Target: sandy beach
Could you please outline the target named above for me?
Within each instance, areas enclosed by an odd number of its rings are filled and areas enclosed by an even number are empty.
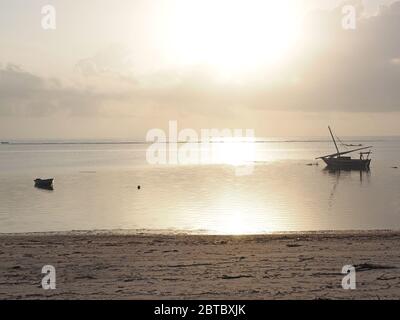
[[[371,232],[316,233],[249,236],[149,235],[129,235],[92,233],[0,235],[0,299],[200,299],[394,299],[400,298],[400,232]],[[341,285],[343,276],[341,272],[343,264],[356,266],[357,289],[353,290],[344,290]],[[43,265],[53,265],[56,269],[56,290],[42,290],[41,283]]]

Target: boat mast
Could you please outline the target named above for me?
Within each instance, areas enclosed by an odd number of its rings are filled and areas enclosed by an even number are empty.
[[[328,126],[328,128],[330,132],[330,134],[334,143],[335,147],[337,151],[337,153],[341,153],[340,152],[338,148],[334,137],[331,130],[330,126]]]

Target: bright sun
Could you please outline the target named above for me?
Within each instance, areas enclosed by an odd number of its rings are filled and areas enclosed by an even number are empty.
[[[264,65],[275,64],[284,60],[299,39],[299,12],[295,1],[285,0],[183,0],[178,2],[174,19],[174,25],[171,37],[174,53],[182,64],[208,64],[223,72],[234,73],[247,71]]]

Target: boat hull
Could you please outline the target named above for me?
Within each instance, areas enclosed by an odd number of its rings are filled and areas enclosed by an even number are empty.
[[[371,159],[358,159],[338,158],[322,158],[323,160],[329,168],[338,169],[350,169],[363,170],[367,170],[371,167],[370,166]]]
[[[53,190],[53,180],[55,179],[36,179],[34,180],[35,184],[35,187],[38,188],[42,189]]]

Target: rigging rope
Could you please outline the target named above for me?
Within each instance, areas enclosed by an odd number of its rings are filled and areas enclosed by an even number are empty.
[[[335,135],[336,139],[340,142],[340,144],[346,148],[347,150],[347,147],[351,146],[351,147],[356,145],[352,144],[347,144],[343,142],[342,141],[339,137]],[[360,146],[362,146],[362,144],[357,145]]]

